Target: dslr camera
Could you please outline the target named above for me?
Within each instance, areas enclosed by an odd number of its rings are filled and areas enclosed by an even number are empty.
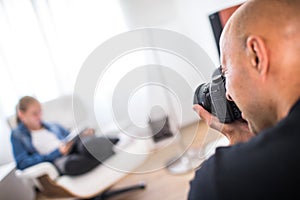
[[[214,115],[218,118],[220,122],[225,123],[229,123],[241,118],[241,112],[234,102],[227,100],[226,96],[225,81],[225,76],[222,75],[221,71],[221,67],[215,70],[212,77],[212,81],[209,83],[204,83],[199,86],[196,90],[194,96],[194,104],[198,104],[205,108],[209,112]]]

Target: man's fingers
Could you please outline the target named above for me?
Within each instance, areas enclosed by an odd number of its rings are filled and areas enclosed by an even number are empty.
[[[207,123],[207,125],[214,129],[219,130],[217,131],[221,131],[224,125],[225,124],[220,123],[220,122],[217,117],[214,116],[206,110],[201,106],[197,104],[193,106],[193,108],[198,114],[201,118],[202,119]]]
[[[194,105],[193,108],[201,118],[202,119],[206,121],[206,122],[210,120],[211,116],[212,115],[201,106],[199,105]]]

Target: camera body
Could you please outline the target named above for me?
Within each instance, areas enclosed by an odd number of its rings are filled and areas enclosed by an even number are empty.
[[[208,83],[204,83],[199,86],[198,87],[195,92],[194,97],[194,104],[198,104],[202,106],[209,112],[214,115],[218,118],[220,122],[225,123],[229,123],[241,118],[241,112],[234,102],[232,101],[227,100],[226,95],[225,82],[225,78],[221,73],[220,68],[218,68],[214,73],[212,78],[212,82]]]

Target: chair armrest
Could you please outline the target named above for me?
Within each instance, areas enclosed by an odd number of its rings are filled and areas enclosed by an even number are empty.
[[[49,162],[43,162],[27,168],[23,170],[19,170],[19,169],[15,171],[16,176],[21,178],[24,179],[35,179],[44,175],[48,175],[51,179],[55,180],[59,175],[58,171],[57,170],[53,164]]]

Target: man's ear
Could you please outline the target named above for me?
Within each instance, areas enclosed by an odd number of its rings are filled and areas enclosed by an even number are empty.
[[[257,72],[261,75],[266,75],[269,69],[268,70],[269,64],[269,60],[267,50],[265,43],[260,37],[256,36],[249,36],[247,39],[247,45],[246,43],[248,54],[249,52],[249,57],[251,64]]]

